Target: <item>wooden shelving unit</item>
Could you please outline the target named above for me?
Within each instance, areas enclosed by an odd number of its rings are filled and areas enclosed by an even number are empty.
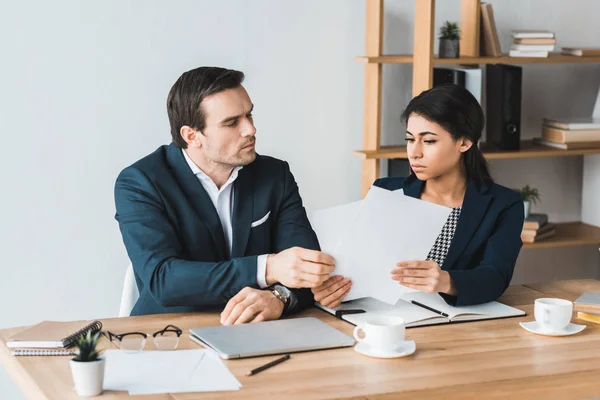
[[[553,53],[547,58],[521,57],[510,57],[506,54],[500,57],[472,56],[463,56],[453,59],[433,57],[433,65],[449,65],[496,64],[500,63],[507,64],[545,64],[568,63],[593,63],[600,62],[600,56],[591,56],[583,57],[563,55],[559,53]],[[355,61],[364,63],[379,64],[412,64],[414,57],[410,54],[404,55],[361,56],[356,57]]]
[[[413,65],[412,95],[415,96],[433,86],[433,66],[438,65],[464,65],[505,63],[513,64],[600,63],[600,57],[583,57],[567,56],[556,53],[547,58],[520,58],[504,55],[500,57],[479,56],[480,18],[480,0],[461,0],[461,10],[460,25],[461,32],[460,57],[456,59],[440,59],[432,52],[435,39],[434,30],[435,0],[415,0],[414,39],[413,54],[383,55],[383,24],[384,0],[366,0],[366,30],[365,55],[356,57],[355,60],[364,64],[363,149],[353,153],[362,158],[362,195],[366,195],[373,182],[380,176],[380,159],[407,158],[406,146],[381,146],[382,65],[392,63]],[[595,244],[600,244],[600,228],[579,222],[557,224],[557,236],[532,244],[525,244],[523,248],[528,249]],[[586,155],[591,154],[600,154],[600,148],[590,149],[566,150],[556,149],[535,144],[530,141],[523,141],[520,151],[502,151],[490,146],[481,148],[487,159],[506,159]]]
[[[526,243],[523,245],[523,249],[535,249],[561,247],[569,246],[592,245],[600,245],[600,228],[579,222],[569,222],[556,224],[556,236],[533,243]]]
[[[600,154],[600,148],[567,150],[557,149],[533,143],[530,139],[521,142],[521,146],[520,150],[512,151],[499,150],[491,145],[484,145],[481,149],[487,159],[504,159],[527,158],[567,156],[577,156],[591,154]],[[407,159],[406,146],[380,146],[379,150],[359,150],[353,153],[366,160],[377,159]]]

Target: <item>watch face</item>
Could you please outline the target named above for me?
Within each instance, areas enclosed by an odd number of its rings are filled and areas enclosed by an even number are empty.
[[[289,298],[291,293],[290,292],[286,287],[280,285],[276,285],[274,288],[281,296],[287,299],[288,298]]]

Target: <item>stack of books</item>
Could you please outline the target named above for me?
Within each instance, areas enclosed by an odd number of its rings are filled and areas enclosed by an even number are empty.
[[[596,323],[600,324],[600,293],[596,292],[585,292],[578,298],[574,302],[574,310],[577,311],[577,318],[590,322]]]
[[[548,57],[550,53],[554,50],[556,41],[554,32],[539,30],[519,30],[512,33],[513,42],[510,49],[509,56],[514,57],[539,57],[543,58]]]
[[[534,139],[534,142],[542,145],[566,150],[575,149],[600,148],[600,119],[589,117],[583,118],[543,118],[542,137]]]
[[[539,214],[531,213],[525,220],[521,236],[522,243],[534,243],[553,236],[556,234],[556,225],[548,222],[548,214]]]

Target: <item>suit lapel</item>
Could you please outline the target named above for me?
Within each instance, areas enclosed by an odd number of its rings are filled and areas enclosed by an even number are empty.
[[[450,269],[461,254],[473,236],[485,214],[492,196],[487,193],[488,189],[487,185],[478,185],[471,181],[467,187],[461,210],[461,212],[453,239],[443,264],[446,269]],[[420,198],[423,187],[423,182],[418,180],[415,176],[411,175],[403,183],[404,194],[416,198]]]
[[[419,199],[420,197],[423,186],[423,182],[419,180],[412,174],[407,177],[403,183],[403,190],[405,195],[415,198]]]
[[[223,229],[217,212],[208,194],[190,168],[183,155],[181,149],[172,144],[167,147],[167,158],[177,179],[186,195],[190,203],[211,234],[220,257],[224,260],[228,259],[225,239]]]
[[[479,186],[472,182],[470,182],[467,187],[458,222],[454,236],[443,264],[445,270],[450,269],[462,253],[465,248],[474,235],[482,220],[486,212],[492,197],[487,191],[487,185],[483,185]]]
[[[250,233],[253,214],[253,207],[254,199],[252,187],[253,176],[252,175],[251,166],[247,166],[240,170],[237,178],[234,183],[234,199],[232,219],[233,236],[232,251],[232,258],[243,257],[246,249],[248,240]]]

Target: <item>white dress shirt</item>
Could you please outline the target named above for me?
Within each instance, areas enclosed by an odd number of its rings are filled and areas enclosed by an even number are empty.
[[[208,194],[218,214],[223,230],[229,254],[232,252],[232,243],[233,237],[232,218],[234,199],[234,193],[233,186],[234,182],[237,178],[239,172],[243,167],[235,167],[226,183],[219,189],[209,176],[207,175],[190,159],[185,150],[181,149],[185,159],[192,171],[199,180],[205,190]],[[257,263],[257,283],[262,290],[267,287],[266,278],[266,265],[268,254],[258,256]]]

